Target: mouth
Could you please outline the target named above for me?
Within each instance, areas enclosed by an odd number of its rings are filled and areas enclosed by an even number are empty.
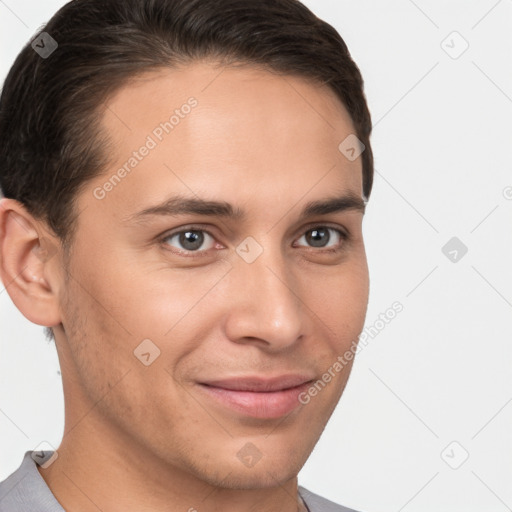
[[[200,389],[218,404],[224,407],[243,415],[255,418],[275,419],[287,415],[302,404],[299,400],[299,395],[308,389],[313,380],[310,376],[300,375],[286,375],[272,378],[250,377],[242,377],[204,382],[199,383]]]

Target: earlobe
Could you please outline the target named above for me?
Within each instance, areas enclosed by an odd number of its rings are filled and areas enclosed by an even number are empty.
[[[45,232],[43,225],[30,214],[21,203],[12,199],[1,199],[0,204],[0,276],[5,287],[14,304],[26,318],[36,324],[51,327],[60,324],[60,313],[57,292],[56,294],[58,274],[55,269],[58,256],[58,248],[51,236]]]

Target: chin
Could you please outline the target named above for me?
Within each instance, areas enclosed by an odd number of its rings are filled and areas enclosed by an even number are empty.
[[[234,467],[226,477],[208,482],[218,487],[235,490],[253,490],[277,487],[282,485],[296,477],[300,469],[300,466],[287,465],[287,467],[277,468],[271,464],[265,464],[261,461],[256,465],[261,467],[246,468]]]
[[[298,454],[296,450],[291,449],[288,453],[276,454],[265,454],[251,466],[246,466],[236,457],[230,457],[225,454],[209,458],[209,465],[204,465],[197,461],[188,465],[191,472],[199,479],[215,487],[236,490],[252,490],[276,487],[282,485],[296,477],[298,473],[308,458],[309,453],[302,453]]]
[[[284,484],[297,476],[310,454],[297,450],[297,446],[301,443],[297,443],[294,447],[286,446],[281,451],[276,447],[274,453],[266,453],[254,467],[250,468],[234,468],[233,472],[230,476],[234,477],[233,481],[242,483],[246,489],[265,488],[273,487]]]

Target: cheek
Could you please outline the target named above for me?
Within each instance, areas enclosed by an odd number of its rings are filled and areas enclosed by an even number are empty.
[[[318,320],[326,326],[326,331],[330,336],[332,343],[337,345],[337,350],[341,350],[346,345],[351,343],[360,333],[364,326],[369,294],[369,286],[368,271],[365,259],[361,259],[354,264],[340,267],[339,271],[309,283],[307,287],[310,307],[317,316]]]
[[[112,256],[102,257],[102,266],[92,265],[82,260],[80,272],[84,285],[93,301],[87,301],[94,311],[92,320],[96,323],[101,319],[105,321],[110,332],[117,332],[125,338],[129,332],[133,341],[154,337],[159,338],[165,337],[179,324],[190,319],[190,315],[201,302],[232,267],[226,262],[221,262],[217,265],[192,268],[176,268],[176,259],[173,264],[162,256],[117,252],[111,251]]]

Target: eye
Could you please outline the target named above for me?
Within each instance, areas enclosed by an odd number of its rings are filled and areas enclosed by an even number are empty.
[[[183,256],[207,256],[210,250],[216,247],[223,248],[209,232],[203,229],[195,227],[190,227],[173,233],[168,234],[161,238],[161,242],[169,250]],[[343,242],[348,239],[348,235],[340,229],[322,225],[320,226],[315,226],[304,233],[293,246],[307,246],[314,248],[325,249],[325,252],[335,252],[340,251],[343,247]]]
[[[310,247],[321,248],[330,248],[330,250],[337,250],[342,242],[347,239],[347,235],[339,229],[325,226],[317,226],[307,231],[298,240],[300,243],[303,238]]]
[[[168,235],[162,239],[162,242],[179,250],[178,252],[204,252],[214,247],[215,244],[215,240],[212,235],[203,230],[197,229],[187,229]],[[206,241],[208,246],[204,247],[205,241]]]

